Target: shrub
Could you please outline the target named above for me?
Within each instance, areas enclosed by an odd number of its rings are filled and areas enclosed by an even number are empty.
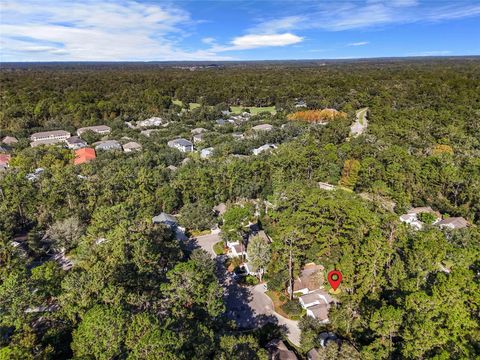
[[[436,216],[434,214],[427,212],[423,212],[417,215],[417,216],[420,221],[426,224],[431,224],[436,220]]]
[[[303,310],[301,306],[298,301],[294,300],[289,300],[289,301],[282,305],[281,307],[284,312],[288,315],[290,319],[295,320],[300,318],[302,314]]]
[[[244,280],[247,285],[254,286],[258,284],[259,282],[258,278],[254,276],[250,275],[247,275]]]

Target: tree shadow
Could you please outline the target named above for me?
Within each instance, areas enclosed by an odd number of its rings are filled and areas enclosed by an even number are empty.
[[[223,258],[217,256],[217,275],[220,282],[225,290],[223,298],[226,309],[225,315],[228,320],[233,320],[236,324],[239,331],[257,329],[266,325],[267,324],[278,324],[278,319],[273,315],[265,313],[257,313],[255,309],[252,308],[251,303],[255,300],[250,286],[240,284],[231,274],[226,271]]]

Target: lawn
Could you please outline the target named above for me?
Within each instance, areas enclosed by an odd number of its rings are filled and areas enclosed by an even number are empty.
[[[229,107],[231,108],[232,113],[241,113],[243,109],[249,109],[252,115],[256,115],[262,112],[271,112],[269,113],[274,114],[276,113],[275,106],[265,107],[250,107],[234,106]]]
[[[201,106],[199,103],[189,103],[189,109],[192,110]],[[182,107],[183,106],[183,102],[181,100],[175,99],[176,100],[172,100],[173,105],[174,104]]]
[[[223,241],[219,241],[213,245],[213,251],[214,251],[216,255],[220,255],[224,254],[224,243]]]

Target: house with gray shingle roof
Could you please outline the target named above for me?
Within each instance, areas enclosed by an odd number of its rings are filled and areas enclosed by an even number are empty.
[[[178,139],[170,140],[167,144],[169,147],[177,149],[182,152],[186,153],[187,152],[192,152],[193,150],[193,146],[192,142],[182,138]]]

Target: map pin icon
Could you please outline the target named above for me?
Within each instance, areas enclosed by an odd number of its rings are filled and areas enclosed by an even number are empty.
[[[336,270],[333,270],[328,273],[328,281],[334,291],[338,288],[340,284],[342,279],[342,275],[340,271]]]

